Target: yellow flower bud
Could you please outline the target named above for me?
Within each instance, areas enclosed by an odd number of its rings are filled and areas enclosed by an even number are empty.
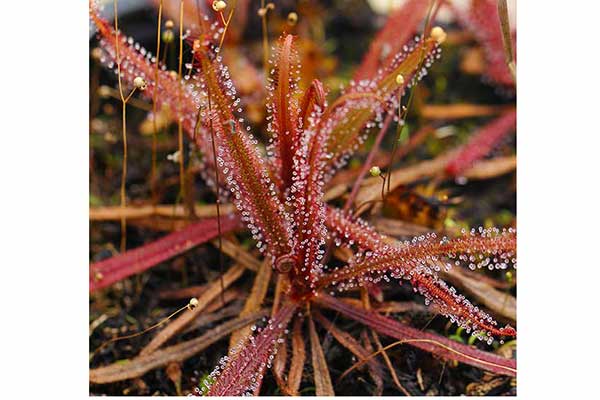
[[[103,53],[101,49],[97,47],[93,49],[92,48],[91,54],[92,58],[98,61],[99,60],[101,59]]]
[[[227,6],[227,3],[224,1],[220,0],[216,0],[212,2],[212,7],[215,12],[220,12],[224,10]]]
[[[143,77],[138,76],[134,79],[133,83],[135,87],[136,88],[143,91],[144,90],[147,88],[147,84]]]
[[[381,175],[381,171],[379,167],[377,166],[373,166],[369,171],[369,172],[373,177],[377,177]]]
[[[287,23],[291,26],[297,25],[296,24],[298,20],[298,16],[296,12],[290,12],[287,17]]]
[[[438,44],[442,44],[446,39],[447,35],[443,28],[437,26],[433,28],[432,29],[430,34],[433,39],[437,41]]]
[[[191,310],[193,310],[198,306],[199,302],[197,298],[191,298],[189,302],[188,307]]]

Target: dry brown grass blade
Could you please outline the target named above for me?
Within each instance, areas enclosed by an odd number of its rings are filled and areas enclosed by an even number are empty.
[[[260,261],[255,257],[247,251],[242,248],[241,246],[230,239],[226,237],[222,237],[222,242],[221,251],[230,257],[239,264],[250,270],[254,271],[258,271],[260,265]],[[214,246],[218,248],[218,241],[214,240],[210,242],[214,245]]]
[[[340,344],[351,352],[360,359],[366,359],[370,353],[355,339],[348,333],[344,331],[335,326],[332,322],[327,319],[320,313],[314,310],[312,315],[316,321],[318,321]]]
[[[457,119],[477,117],[484,117],[497,115],[507,110],[510,107],[497,105],[485,105],[462,103],[453,103],[455,104],[438,105],[428,104],[421,106],[419,110],[421,117],[432,120],[445,119]]]
[[[159,299],[164,300],[176,300],[189,299],[193,297],[200,297],[205,291],[207,285],[198,285],[179,289],[161,291],[158,295]],[[242,293],[239,289],[229,289],[225,291],[225,303],[228,303],[242,296]],[[219,300],[213,300],[206,308],[206,312],[213,312],[224,306],[223,301]]]
[[[360,168],[352,168],[354,169],[341,170],[336,173],[328,184],[329,188],[324,195],[323,200],[327,202],[336,198],[346,193],[350,185],[357,179],[360,172]],[[436,130],[433,124],[428,124],[423,126],[415,132],[411,134],[408,142],[404,144],[396,150],[395,160],[397,161],[402,159],[409,154],[419,146]],[[377,165],[381,168],[387,167],[391,160],[391,154],[385,151],[379,151],[376,155]]]
[[[235,288],[230,288],[225,291],[223,295],[211,301],[205,309],[205,313],[212,313],[222,308],[231,302],[236,300],[245,298],[245,293],[241,289]]]
[[[188,299],[192,297],[197,297],[201,296],[206,289],[206,285],[196,285],[183,288],[162,290],[158,294],[158,298],[162,300],[175,300]]]
[[[370,221],[379,233],[395,237],[402,236],[417,236],[431,232],[431,228],[396,219],[381,217],[377,217]]]
[[[273,365],[273,373],[277,383],[282,393],[288,396],[293,396],[298,394],[293,392],[292,392],[285,381],[284,377],[288,354],[287,347],[287,341],[284,337],[285,342],[279,344]],[[275,288],[271,314],[272,316],[276,314],[280,307],[281,299],[285,287],[287,286],[286,275],[282,274],[279,274],[276,280],[276,284]]]
[[[451,283],[470,295],[475,300],[484,305],[498,316],[503,316],[516,323],[516,298],[508,293],[495,289],[486,282],[477,280],[467,276],[458,268],[454,268],[449,271],[442,273],[442,278]]]
[[[294,322],[292,341],[292,355],[290,369],[288,375],[288,386],[290,390],[294,395],[298,395],[302,378],[306,357],[306,351],[304,339],[302,335],[302,326],[303,318],[296,318]]]
[[[376,311],[383,314],[397,313],[410,312],[415,312],[430,313],[434,312],[433,309],[433,305],[427,306],[423,304],[410,301],[401,302],[393,301],[388,301],[380,304],[376,307]]]
[[[423,178],[430,177],[442,173],[445,166],[451,160],[459,153],[456,149],[443,154],[431,160],[423,161],[417,164],[402,168],[392,171],[390,179],[390,191],[401,185],[405,185]],[[374,177],[365,180],[355,202],[357,206],[363,203],[381,199],[381,177]]]
[[[209,303],[220,295],[221,291],[221,280],[217,279],[209,284],[205,292],[198,299],[198,304],[196,308],[192,310],[188,310],[170,323],[156,335],[148,345],[141,351],[140,355],[146,355],[155,351],[163,344],[186,326],[192,321],[197,318]],[[222,279],[223,287],[226,288],[234,282],[243,274],[245,267],[240,264],[235,264],[223,275]]]
[[[273,365],[272,371],[275,378],[277,384],[283,394],[290,396],[294,395],[290,390],[287,385],[284,378],[285,370],[287,359],[287,341],[284,337],[284,342],[278,344],[277,353],[274,360]]]
[[[117,221],[124,217],[128,219],[138,219],[152,217],[179,218],[186,218],[186,211],[184,205],[152,205],[134,206],[130,205],[123,209],[118,206],[113,206],[91,207],[89,210],[89,217],[90,221]],[[194,210],[195,216],[199,218],[213,217],[217,215],[216,210],[216,205],[195,205]],[[222,214],[229,214],[235,212],[235,207],[231,204],[225,204],[220,206]]]
[[[511,73],[512,77],[516,85],[516,66],[514,56],[511,32],[509,21],[507,1],[505,0],[498,0],[497,6],[499,16],[503,42],[507,65]]]
[[[254,279],[253,285],[250,293],[247,298],[243,309],[240,314],[240,316],[248,315],[258,310],[261,306],[267,293],[272,273],[272,268],[270,258],[266,258],[261,264]],[[235,332],[231,335],[229,347],[229,352],[241,342],[251,335],[250,327],[246,327]]]
[[[231,304],[217,311],[210,313],[204,314],[199,317],[191,323],[188,327],[183,330],[183,333],[186,333],[202,328],[207,325],[229,317],[238,317],[242,308],[243,304],[239,301]],[[220,299],[215,300],[220,303]]]
[[[314,375],[314,381],[316,389],[316,396],[335,396],[326,359],[317,334],[313,319],[310,315],[308,319],[309,325],[309,331],[311,346],[311,352]]]
[[[467,179],[480,180],[493,178],[513,171],[517,168],[517,156],[507,156],[505,157],[498,157],[493,159],[481,161],[478,162],[469,169],[463,174]]]
[[[382,370],[377,370],[371,367],[369,363],[369,372],[376,386],[375,390],[372,394],[375,396],[381,396],[383,392],[383,374]],[[370,340],[368,336],[367,331],[363,329],[361,332],[361,337],[363,345],[366,351],[370,354],[374,352],[374,349]]]
[[[208,331],[201,336],[197,338],[174,345],[157,351],[150,354],[139,356],[125,363],[118,362],[107,366],[90,370],[89,378],[91,383],[101,384],[106,383],[115,382],[138,377],[153,369],[164,366],[173,362],[181,362],[200,352],[227,335],[231,332],[243,326],[247,325],[260,318],[268,314],[268,310],[264,309],[250,315],[232,320]]]
[[[282,379],[283,375],[285,372],[285,367],[287,359],[287,341],[284,337],[284,342],[279,344],[277,352],[273,365],[273,373],[278,379]]]
[[[371,330],[371,335],[372,333],[373,340],[376,345],[378,351],[380,351],[383,358],[395,384],[398,388],[401,391],[407,396],[411,396],[409,392],[402,385],[399,380],[389,357],[383,347],[377,334],[374,330]]]
[[[344,347],[354,354],[359,360],[366,360],[371,353],[366,349],[355,339],[348,333],[338,328],[321,314],[318,312],[313,311],[313,316],[320,324],[324,326],[331,335]],[[367,365],[369,368],[376,384],[377,384],[378,377],[382,377],[382,366],[373,358],[367,361]]]
[[[516,283],[515,281],[500,280],[492,277],[485,274],[482,274],[476,271],[471,271],[473,270],[461,268],[461,273],[466,276],[479,281],[482,281],[494,288],[502,290],[508,289],[514,287]]]
[[[276,281],[275,292],[274,291],[272,310],[272,315],[275,315],[280,308],[283,294],[286,292],[289,285],[289,282],[287,278],[287,275],[283,274],[278,274]]]
[[[323,199],[324,202],[328,202],[347,193],[349,186],[347,183],[340,183],[338,184],[333,186],[324,194]]]
[[[177,218],[172,218],[158,217],[154,217],[142,218],[137,219],[135,218],[130,221],[132,226],[145,229],[149,231],[162,232],[172,232],[181,230],[193,223],[189,219]]]
[[[383,390],[379,388],[381,384],[378,382],[383,379],[381,377],[383,374],[378,363],[374,364],[371,362],[376,360],[372,359],[373,360],[368,360],[369,370],[377,386],[380,391],[379,396]],[[387,355],[384,350],[382,354],[394,381],[401,391],[408,396],[410,395],[400,383]],[[362,359],[365,359],[374,352],[371,342],[365,328],[361,332],[361,337],[365,346],[365,350],[370,353],[363,355]],[[369,294],[366,288],[361,288],[361,300],[363,307],[367,310],[372,310]],[[381,345],[376,335],[375,331],[371,330],[374,336],[375,342],[379,345],[379,349],[381,349]]]
[[[426,178],[442,174],[447,163],[457,155],[458,151],[456,149],[440,155],[432,160],[423,161],[415,165],[398,169],[392,172],[390,190],[393,190],[399,186],[409,184],[423,178]],[[487,179],[508,173],[516,169],[516,156],[507,156],[477,162],[474,166],[467,170],[463,175],[469,179]],[[360,204],[381,199],[381,178],[375,177],[365,180],[362,188],[357,197],[356,204]]]

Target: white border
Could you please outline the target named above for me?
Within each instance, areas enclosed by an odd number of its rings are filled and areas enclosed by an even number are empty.
[[[2,254],[0,289],[2,312],[2,347],[3,383],[0,388],[3,398],[44,397],[84,398],[88,396],[88,218],[88,25],[87,2],[12,1],[4,2],[0,28],[3,45],[0,76],[2,143],[0,147]],[[519,295],[518,398],[539,398],[550,395],[560,398],[581,398],[596,392],[597,379],[598,263],[599,194],[598,186],[600,166],[598,80],[599,63],[595,30],[600,21],[595,2],[549,2],[520,0],[518,4],[518,164]]]

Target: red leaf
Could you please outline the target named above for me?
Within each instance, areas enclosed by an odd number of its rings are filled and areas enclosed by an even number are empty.
[[[233,195],[233,200],[256,240],[260,249],[275,257],[290,253],[291,241],[287,215],[278,195],[278,191],[268,172],[265,162],[256,144],[256,140],[247,132],[239,118],[235,116],[233,110],[241,100],[236,97],[235,87],[229,78],[228,69],[222,64],[220,56],[211,42],[205,39],[194,42],[194,56],[201,73],[196,80],[195,87],[199,92],[199,100],[202,111],[200,115],[202,122],[209,131],[214,134],[217,150],[218,165],[225,177],[226,183]]]
[[[333,169],[338,168],[344,164],[347,157],[365,138],[360,135],[365,127],[369,128],[375,126],[380,115],[385,111],[390,111],[398,106],[398,94],[416,83],[426,74],[426,70],[440,54],[441,50],[437,41],[430,37],[409,43],[400,53],[395,54],[389,65],[382,69],[369,81],[352,82],[343,95],[325,110],[319,129],[325,132],[327,153],[331,153],[327,164]],[[396,79],[399,74],[404,78],[404,84],[398,84]]]
[[[142,272],[158,264],[184,252],[198,245],[206,242],[218,236],[217,218],[209,218],[188,226],[180,231],[169,234],[162,238],[148,244],[90,265],[90,273],[89,284],[90,292],[109,286],[116,282],[135,274]],[[221,226],[222,234],[241,227],[239,217],[232,215],[221,217]]]
[[[495,119],[477,131],[457,155],[446,165],[446,172],[450,175],[455,176],[459,175],[473,165],[473,163],[487,155],[504,137],[515,130],[517,114],[516,110],[511,110]]]
[[[494,373],[503,375],[516,376],[516,360],[503,358],[495,354],[482,351],[474,347],[468,346],[438,335],[413,328],[402,324],[395,320],[367,310],[357,308],[328,295],[322,294],[315,299],[318,304],[339,312],[352,319],[369,326],[381,333],[400,340],[408,340],[405,343],[449,360],[453,360],[477,367]]]
[[[233,354],[222,359],[219,366],[209,376],[215,380],[208,390],[207,396],[237,396],[255,393],[261,385],[265,369],[271,366],[277,341],[286,330],[288,324],[298,305],[289,303],[281,308],[273,317],[265,328],[260,331],[256,336],[251,336],[245,344]]]
[[[295,247],[293,256],[295,265],[291,273],[290,278],[295,290],[294,294],[302,296],[315,290],[317,280],[321,273],[321,259],[323,255],[323,247],[325,243],[326,231],[324,223],[325,219],[325,206],[323,201],[324,169],[325,163],[324,142],[324,132],[315,128],[312,123],[301,133],[300,142],[294,158],[293,172],[292,176],[293,184],[290,189],[288,206],[292,211]]]
[[[467,13],[456,11],[460,23],[468,28],[475,36],[484,49],[487,62],[487,69],[485,75],[492,83],[510,88],[513,88],[515,83],[506,62],[506,56],[504,48],[502,31],[498,11],[497,0],[472,0],[471,5]],[[513,28],[512,35],[512,42],[514,47],[516,47],[516,32]],[[513,48],[513,54],[516,54]]]
[[[147,88],[143,91],[138,91],[139,95],[155,102],[159,110],[164,106],[173,111],[173,118],[181,118],[183,129],[195,142],[204,154],[210,154],[209,143],[206,139],[207,133],[201,125],[197,126],[197,116],[198,112],[194,94],[190,87],[168,71],[162,63],[158,63],[158,80],[156,81],[155,71],[156,67],[152,55],[140,46],[120,33],[116,35],[112,26],[99,15],[95,2],[90,1],[90,17],[98,29],[100,48],[104,51],[100,61],[117,74],[116,41],[116,36],[119,36],[119,53],[122,66],[121,71],[123,84],[131,87],[136,76],[143,77],[147,84]],[[212,161],[212,157],[201,157],[205,168],[200,171],[202,176],[210,186],[215,187],[213,180],[215,167]],[[155,90],[157,95],[153,97]]]
[[[321,82],[315,78],[304,94],[301,102],[299,119],[302,127],[305,127],[309,125],[309,119],[313,112],[319,112],[324,109],[326,102],[326,93]]]
[[[272,83],[268,89],[269,96],[267,100],[267,107],[273,119],[269,124],[268,128],[272,136],[272,141],[270,145],[274,148],[276,168],[279,172],[282,186],[282,191],[292,185],[293,158],[299,141],[300,128],[298,122],[299,111],[298,99],[299,93],[298,82],[299,78],[298,69],[299,61],[297,51],[293,43],[294,37],[288,34],[279,39],[273,58]]]
[[[347,213],[337,208],[328,206],[326,210],[326,224],[329,229],[338,246],[343,242],[351,245],[355,245],[362,249],[375,249],[383,245],[386,237],[378,233],[368,224],[363,220],[359,218],[350,218]]]
[[[509,326],[499,329],[489,315],[472,304],[437,276],[436,271],[444,258],[457,258],[470,261],[472,268],[485,266],[494,266],[498,268],[506,268],[516,253],[516,232],[512,229],[502,231],[491,229],[481,230],[479,235],[473,231],[452,239],[442,238],[441,240],[434,234],[414,238],[412,242],[386,244],[385,240],[363,222],[350,222],[339,212],[330,212],[329,223],[333,222],[334,233],[337,238],[341,237],[363,249],[372,250],[353,260],[345,267],[337,268],[319,280],[319,287],[324,288],[331,285],[341,290],[378,282],[392,278],[408,280],[415,290],[425,296],[427,305],[432,302],[439,306],[442,313],[465,328],[469,332],[482,330],[499,336],[503,335],[516,336],[516,331]],[[493,263],[489,257],[476,259],[474,255],[493,254]],[[445,263],[445,268],[451,268],[451,263]]]
[[[389,65],[393,58],[411,38],[417,31],[419,25],[425,17],[428,7],[429,2],[421,0],[409,0],[400,8],[392,12],[389,16],[384,27],[379,32],[371,44],[354,76],[355,81],[373,78],[380,68]]]

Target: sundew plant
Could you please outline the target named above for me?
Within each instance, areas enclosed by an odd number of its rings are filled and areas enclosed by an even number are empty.
[[[177,393],[222,396],[274,394],[335,395],[349,374],[359,375],[371,394],[424,394],[423,371],[413,377],[403,373],[403,349],[418,349],[418,355],[427,355],[436,380],[441,368],[475,371],[485,380],[511,386],[517,370],[514,355],[516,317],[505,311],[515,305],[516,234],[513,218],[480,217],[484,223],[472,226],[457,213],[440,217],[438,210],[455,207],[451,188],[512,173],[515,168],[511,133],[515,131],[516,115],[513,102],[516,64],[513,48],[517,35],[511,30],[505,2],[474,0],[465,5],[431,0],[410,0],[381,19],[386,22],[373,37],[360,64],[350,67],[351,76],[334,88],[334,79],[306,73],[307,47],[320,44],[308,37],[322,7],[311,2],[191,1],[155,1],[158,18],[153,30],[158,45],[154,54],[126,35],[129,26],[120,20],[117,0],[104,7],[90,1],[90,20],[98,44],[91,51],[94,64],[101,65],[107,84],[98,88],[102,98],[112,98],[116,136],[110,137],[119,156],[115,178],[120,181],[117,206],[91,207],[91,219],[117,222],[119,237],[111,255],[91,261],[89,286],[95,308],[136,284],[138,296],[161,284],[142,285],[151,267],[186,263],[185,255],[204,247],[207,280],[192,286],[187,278],[168,291],[148,295],[153,308],[159,299],[184,300],[188,304],[172,313],[157,313],[152,324],[136,321],[134,329],[114,333],[91,349],[90,381],[94,392],[108,383],[131,381],[141,390],[148,372],[164,368]],[[446,46],[455,48],[468,40],[479,53],[475,66],[486,90],[506,102],[501,105],[422,105],[428,89],[443,93],[457,79],[449,74],[433,89],[425,88],[431,74],[444,59]],[[477,121],[457,145],[445,150],[455,129],[438,121],[472,117]],[[208,352],[220,353],[216,366],[190,378],[188,363]],[[442,328],[431,328],[401,316],[417,309],[433,318]],[[131,241],[132,225],[136,231],[148,229],[172,231],[140,242]],[[145,159],[147,180],[132,184],[128,170],[140,175],[136,159]],[[171,178],[157,155],[166,143],[173,143],[168,159]],[[419,162],[419,148],[424,143],[438,155]],[[129,198],[137,185],[147,187],[148,198]],[[333,359],[332,341],[350,357]],[[423,115],[441,115],[435,125],[423,123]],[[258,32],[251,52],[243,49],[254,31]],[[444,12],[454,17],[442,27],[437,17]],[[117,351],[120,359],[105,363],[110,351]],[[90,129],[109,123],[93,117]],[[164,186],[169,179],[177,189],[172,195]],[[130,120],[144,116],[138,131]],[[141,141],[152,144],[141,151],[135,149]],[[229,348],[218,345],[229,336]],[[106,320],[93,320],[94,329]],[[104,15],[113,10],[114,22]]]

